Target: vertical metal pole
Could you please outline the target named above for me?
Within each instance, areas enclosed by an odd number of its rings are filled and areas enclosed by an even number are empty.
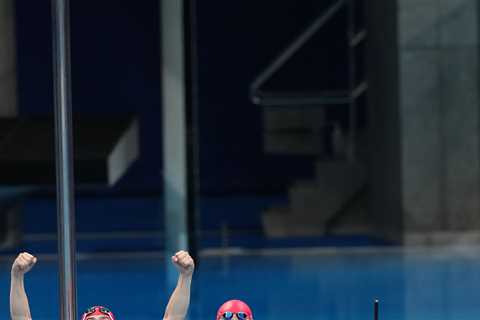
[[[53,14],[53,28],[54,48],[53,52],[55,92],[55,128],[56,150],[57,209],[58,229],[59,270],[60,282],[60,314],[62,320],[73,320],[77,318],[76,299],[76,262],[74,198],[73,189],[74,185],[73,172],[73,155],[71,101],[70,66],[69,19],[69,0],[53,0],[52,4]]]

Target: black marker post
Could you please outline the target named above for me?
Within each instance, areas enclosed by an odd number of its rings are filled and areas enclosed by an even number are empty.
[[[378,320],[379,303],[379,302],[378,298],[377,300],[376,298],[374,301],[374,320]]]

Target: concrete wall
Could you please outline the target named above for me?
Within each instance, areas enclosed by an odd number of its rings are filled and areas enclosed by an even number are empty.
[[[398,0],[398,31],[400,74],[400,104],[402,143],[402,189],[405,226],[408,231],[480,229],[480,225],[478,196],[480,189],[479,155],[478,64],[478,2],[474,0]]]
[[[480,230],[479,200],[480,188],[479,78],[478,21],[479,3],[475,0],[399,0],[395,1],[369,1],[369,26],[371,102],[372,156],[372,211],[382,232],[405,239],[408,235]]]
[[[16,67],[15,32],[14,21],[15,17],[14,13],[13,0],[2,0],[0,3],[0,81],[0,117],[11,117],[17,115],[17,102]]]

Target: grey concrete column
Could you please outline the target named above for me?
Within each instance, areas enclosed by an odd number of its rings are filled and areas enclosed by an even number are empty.
[[[475,0],[398,0],[394,1],[369,1],[369,56],[371,121],[372,169],[371,173],[372,189],[372,211],[380,233],[411,243],[422,241],[454,240],[456,231],[480,231],[480,174],[479,45],[479,2]]]
[[[478,39],[479,17],[479,2],[474,0],[440,0],[440,57],[440,91],[443,120],[442,128],[444,143],[444,169],[446,226],[447,230],[480,230],[480,151],[479,68],[479,43]]]
[[[168,261],[168,257],[179,249],[188,249],[187,202],[187,162],[186,119],[186,88],[185,69],[183,0],[160,0],[161,20],[161,46],[162,62],[161,66],[162,84],[163,154],[164,200],[167,266],[172,266]],[[174,285],[176,273],[173,269],[167,267],[168,272],[167,279],[170,285]]]
[[[438,19],[438,0],[398,0],[399,13],[398,30],[400,72],[400,110],[402,161],[402,194],[405,226],[407,230],[426,230],[439,229],[444,223],[442,199],[443,190],[442,185],[442,149],[440,95],[440,81],[438,39],[437,23]]]
[[[14,4],[13,0],[2,0],[0,3],[0,81],[0,117],[13,117],[17,115],[17,100],[16,65],[16,52],[15,29],[15,23]]]
[[[480,225],[478,196],[480,189],[480,173],[479,168],[480,158],[479,105],[478,53],[478,2],[474,0],[398,0],[399,19],[398,26],[400,73],[400,105],[402,141],[402,191],[405,227],[408,232],[431,231],[446,231],[479,229]]]

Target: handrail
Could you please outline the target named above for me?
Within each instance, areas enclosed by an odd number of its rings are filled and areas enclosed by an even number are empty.
[[[346,4],[346,0],[338,0],[327,9],[325,13],[316,18],[310,26],[302,33],[288,46],[282,51],[279,55],[264,71],[259,74],[253,82],[250,88],[250,96],[254,104],[260,104],[261,98],[256,94],[260,87],[262,85],[277,71],[297,52],[335,15]]]
[[[255,96],[261,103],[262,106],[269,107],[287,107],[291,105],[292,101],[295,101],[295,106],[300,107],[315,107],[324,104],[348,104],[351,100],[347,90],[338,90],[334,91],[329,91],[298,92],[286,92],[271,94],[273,93],[258,92]]]

